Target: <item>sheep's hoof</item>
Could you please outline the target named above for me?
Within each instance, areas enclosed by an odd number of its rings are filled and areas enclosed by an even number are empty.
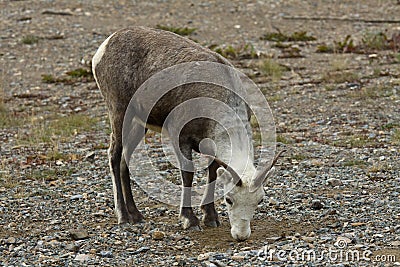
[[[218,220],[215,220],[211,221],[204,221],[204,225],[208,227],[212,227],[213,228],[218,227],[220,226],[220,222]]]
[[[181,220],[183,224],[183,229],[186,230],[197,230],[195,229],[201,230],[199,220],[197,217],[193,216],[189,218],[188,218],[181,216]]]

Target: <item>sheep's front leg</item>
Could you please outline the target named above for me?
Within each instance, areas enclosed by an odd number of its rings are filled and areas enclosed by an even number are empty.
[[[194,173],[182,170],[181,173],[183,182],[182,197],[180,215],[183,224],[183,228],[186,229],[200,230],[199,221],[199,220],[194,213],[191,204],[191,198],[192,192],[191,192]]]
[[[123,148],[122,133],[123,129],[122,124],[124,112],[119,112],[117,117],[111,117],[113,133],[111,135],[111,139],[109,153],[111,174],[112,178],[114,198],[115,211],[119,224],[126,223],[134,223],[142,221],[143,217],[137,208],[133,199],[130,182],[129,170],[125,158],[128,157],[128,160],[135,149],[145,135],[145,128],[132,120],[131,124],[126,125],[124,134],[129,147]],[[126,155],[122,153],[126,151]]]
[[[203,213],[203,220],[202,220],[205,225],[209,227],[216,227],[220,226],[220,223],[218,219],[218,214],[216,210],[215,209],[214,203],[215,183],[217,176],[216,170],[217,170],[219,166],[214,160],[210,165],[208,169],[208,183],[203,197],[202,202],[201,208]]]
[[[192,150],[190,146],[185,146],[179,147],[176,141],[174,144],[174,149],[180,165],[181,170],[182,182],[181,208],[180,211],[180,218],[183,224],[183,229],[187,229],[200,230],[200,224],[199,220],[196,216],[193,211],[191,202],[192,190],[192,185],[194,173],[194,166],[192,160]],[[186,141],[181,143],[187,143]]]

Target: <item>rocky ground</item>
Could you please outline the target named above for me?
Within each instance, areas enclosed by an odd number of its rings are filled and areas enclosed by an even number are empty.
[[[400,266],[400,55],[399,26],[400,4],[396,1],[319,1],[210,1],[59,1],[1,1],[0,48],[0,155],[0,266],[377,266]],[[155,201],[135,185],[134,192],[138,206],[146,219],[145,224],[117,226],[113,211],[112,187],[107,162],[107,148],[109,129],[105,105],[90,74],[88,62],[102,41],[113,31],[131,25],[187,27],[196,29],[189,37],[229,57],[236,66],[254,80],[267,97],[276,121],[278,148],[289,150],[280,161],[278,174],[267,184],[265,201],[260,205],[252,226],[253,235],[247,242],[237,243],[230,236],[228,219],[223,204],[218,202],[222,227],[215,229],[204,228],[199,232],[182,231],[177,218],[179,209]],[[156,158],[160,155],[157,135],[149,133],[147,137]],[[162,170],[177,180],[176,172],[168,169],[168,164],[160,159]],[[295,38],[291,34],[302,31],[316,40]],[[293,37],[278,42],[266,33],[281,33],[280,37]]]

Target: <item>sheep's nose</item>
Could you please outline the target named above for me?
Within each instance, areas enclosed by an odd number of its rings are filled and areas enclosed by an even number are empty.
[[[231,233],[233,238],[238,241],[241,242],[246,240],[250,237],[251,233],[251,231],[250,230],[243,232],[237,232],[233,230],[235,229],[232,229]]]

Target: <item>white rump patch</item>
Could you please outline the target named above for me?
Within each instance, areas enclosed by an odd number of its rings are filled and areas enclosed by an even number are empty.
[[[113,33],[102,43],[96,52],[92,59],[92,72],[98,86],[99,86],[97,81],[97,77],[95,71],[97,65],[101,60],[105,52],[106,47],[108,43],[111,38],[115,33]]]

